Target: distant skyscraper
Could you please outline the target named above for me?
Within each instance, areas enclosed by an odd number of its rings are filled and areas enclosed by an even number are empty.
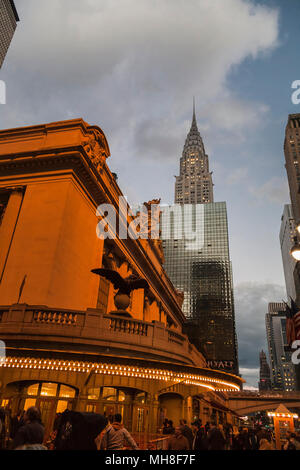
[[[180,175],[176,177],[175,190],[175,203],[182,204],[211,203],[213,202],[213,191],[212,174],[209,170],[209,162],[208,157],[206,154],[201,136],[198,130],[195,112],[195,106],[194,104],[192,125],[186,139],[181,159],[180,160]]]
[[[300,187],[300,113],[298,114],[293,114],[289,115],[286,127],[284,149],[286,164],[286,169],[288,178],[291,202],[292,204],[292,212],[297,224],[300,220],[300,195],[299,191]]]
[[[19,18],[13,0],[0,0],[0,69],[2,65],[8,49],[14,34]]]
[[[294,239],[296,231],[294,218],[292,212],[292,206],[288,203],[284,208],[283,214],[281,220],[280,237],[280,241],[282,257],[284,272],[286,288],[287,295],[288,299],[291,298],[294,300],[296,299],[296,289],[294,275],[295,268],[296,262],[289,252],[294,244]]]
[[[269,365],[267,361],[266,355],[264,351],[260,351],[260,373],[259,390],[262,391],[267,390],[271,390],[271,380],[270,369]]]
[[[183,311],[188,319],[187,331],[192,341],[205,355],[211,367],[238,371],[237,346],[235,323],[231,261],[230,262],[226,202],[213,203],[213,189],[211,173],[209,173],[209,163],[200,134],[197,127],[194,107],[192,126],[186,140],[180,167],[180,176],[176,178],[175,191],[175,206],[164,207],[161,222],[163,247],[165,258],[165,269],[176,288],[184,293]]]
[[[291,391],[296,390],[295,368],[291,361],[291,352],[289,347],[288,347],[286,335],[286,307],[284,303],[269,303],[268,313],[266,315],[266,324],[267,338],[271,370],[272,390]]]

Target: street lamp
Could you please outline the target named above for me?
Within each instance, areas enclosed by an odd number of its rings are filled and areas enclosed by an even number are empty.
[[[297,237],[294,237],[294,245],[291,250],[290,253],[291,255],[296,261],[300,261],[300,245],[297,239]],[[298,230],[298,226],[300,230],[300,225],[297,226],[297,230]]]

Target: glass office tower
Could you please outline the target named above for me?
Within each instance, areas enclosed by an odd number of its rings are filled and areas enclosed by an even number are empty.
[[[0,69],[2,65],[8,49],[14,34],[19,18],[16,10],[15,5],[13,0],[0,0]]]
[[[183,310],[188,319],[187,332],[190,338],[197,348],[205,354],[210,367],[238,372],[237,349],[234,313],[232,273],[229,248],[226,202],[199,204],[179,204],[172,206],[162,207],[161,228],[161,236],[165,258],[165,269],[176,288],[184,292]]]

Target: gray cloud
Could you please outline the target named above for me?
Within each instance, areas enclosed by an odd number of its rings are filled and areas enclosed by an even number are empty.
[[[273,177],[262,185],[257,187],[250,187],[249,189],[250,193],[254,195],[257,200],[263,202],[267,199],[269,202],[278,204],[285,204],[289,199],[289,193],[288,184],[286,178]]]
[[[237,330],[239,349],[239,358],[241,370],[251,385],[255,386],[258,379],[259,353],[261,349],[266,350],[266,339],[265,316],[268,310],[268,302],[282,301],[286,296],[285,290],[284,286],[268,283],[245,282],[235,286],[235,303]]]
[[[81,116],[92,123],[98,123],[108,135],[113,154],[119,155],[125,153],[133,158],[155,158],[172,159],[181,147],[186,127],[186,115],[190,116],[192,96],[200,97],[198,101],[199,109],[210,103],[202,117],[204,122],[214,120],[230,134],[244,120],[252,120],[261,113],[264,105],[259,105],[254,113],[239,97],[232,97],[226,85],[229,72],[247,57],[254,58],[271,50],[278,45],[278,11],[243,0],[226,0],[226,8],[220,8],[219,0],[195,0],[188,2],[181,0],[109,0],[63,0],[42,1],[29,0],[16,2],[21,18],[4,70],[8,86],[9,110],[2,119],[1,127],[5,127]]]

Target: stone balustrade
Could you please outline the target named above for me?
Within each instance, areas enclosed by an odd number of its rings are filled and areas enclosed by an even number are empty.
[[[188,340],[187,336],[173,329],[168,328],[162,323],[157,321],[147,322],[137,319],[105,314],[96,309],[88,309],[84,311],[73,311],[61,309],[54,309],[43,306],[16,305],[0,308],[0,334],[4,341],[13,340],[14,344],[27,342],[29,344],[35,341],[44,342],[56,342],[56,348],[59,344],[63,349],[72,343],[72,348],[76,344],[88,352],[93,348],[98,351],[112,350],[123,351],[126,356],[131,355],[137,357],[140,353],[142,358],[150,357],[158,360],[167,359],[172,362],[205,367],[205,359]]]

